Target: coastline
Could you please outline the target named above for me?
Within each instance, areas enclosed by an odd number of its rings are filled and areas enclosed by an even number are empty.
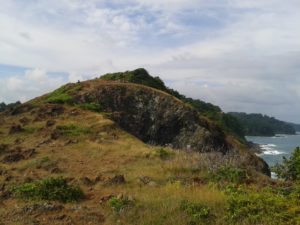
[[[263,152],[263,150],[260,144],[252,142],[253,141],[247,141],[247,143],[246,143],[248,148],[249,148],[250,151],[256,154],[262,154]]]

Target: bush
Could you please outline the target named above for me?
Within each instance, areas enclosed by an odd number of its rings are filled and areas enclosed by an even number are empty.
[[[191,218],[189,224],[197,224],[200,222],[206,221],[207,222],[206,220],[211,217],[210,209],[208,206],[204,205],[201,203],[193,203],[185,200],[181,202],[180,209],[188,214]]]
[[[164,148],[160,148],[155,151],[155,155],[162,159],[162,160],[166,160],[171,158],[175,156],[175,153],[171,151],[165,150]]]
[[[267,225],[276,224],[283,224],[287,225],[291,224],[295,224],[296,217],[296,209],[294,212],[289,205],[289,200],[288,200],[281,196],[266,192],[261,193],[252,193],[234,194],[229,197],[228,201],[228,205],[226,213],[226,218],[230,224],[269,224]]]
[[[230,166],[223,166],[219,168],[216,171],[210,172],[209,177],[212,181],[217,182],[227,182],[231,183],[240,184],[244,182],[248,179],[248,175],[246,170]]]
[[[131,200],[126,196],[124,197],[119,198],[117,197],[113,197],[108,201],[108,205],[117,213],[119,213],[124,209],[129,206],[133,204],[133,201]]]
[[[49,178],[34,182],[30,183],[26,183],[12,189],[13,194],[18,198],[24,199],[35,200],[54,200],[62,202],[71,202],[81,200],[84,196],[82,191],[78,186],[69,185],[65,179],[61,177],[56,178]]]
[[[300,148],[298,147],[297,147],[292,154],[292,156],[288,159],[287,160],[284,156],[282,164],[278,164],[273,167],[272,170],[276,173],[279,178],[282,178],[287,180],[298,181],[300,180]]]

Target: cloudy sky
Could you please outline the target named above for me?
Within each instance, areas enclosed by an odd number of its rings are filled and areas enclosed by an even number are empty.
[[[158,75],[170,86],[189,96],[217,104],[225,111],[262,112],[286,121],[300,122],[300,0],[124,0],[0,0],[0,101],[11,102],[18,100],[25,101],[31,98],[50,91],[67,82],[93,78],[108,72],[121,71],[144,67],[153,75]]]

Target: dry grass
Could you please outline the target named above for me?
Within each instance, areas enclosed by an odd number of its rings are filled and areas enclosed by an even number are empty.
[[[36,114],[32,112],[14,116],[6,116],[0,127],[0,143],[10,144],[12,148],[19,146],[25,149],[36,148],[36,153],[32,158],[9,164],[0,163],[0,169],[3,168],[12,179],[5,182],[7,186],[23,182],[27,179],[37,180],[42,178],[61,175],[68,178],[73,182],[80,185],[87,197],[84,201],[76,204],[66,204],[61,212],[47,212],[36,214],[20,214],[19,211],[25,206],[33,203],[25,202],[11,198],[1,201],[4,206],[0,208],[1,218],[5,224],[31,224],[37,219],[43,224],[101,224],[112,225],[116,224],[137,225],[182,225],[187,224],[190,218],[185,212],[180,209],[180,204],[184,199],[196,203],[202,203],[210,208],[214,216],[211,220],[211,224],[225,224],[223,218],[226,201],[226,196],[220,191],[205,183],[195,184],[193,178],[204,178],[209,170],[213,170],[224,164],[233,165],[239,165],[241,158],[230,156],[225,156],[214,153],[203,154],[178,151],[166,149],[174,152],[174,157],[165,160],[158,157],[155,152],[159,148],[146,145],[134,137],[120,129],[110,120],[106,119],[103,115],[66,106],[64,113],[53,118],[57,123],[52,127],[46,127],[46,122],[48,118],[41,121],[35,121]],[[114,214],[106,204],[99,204],[101,197],[112,194],[117,195],[121,193],[127,196],[132,196],[135,200],[135,205],[119,215]],[[40,144],[50,139],[55,126],[71,124],[89,129],[90,133],[83,133],[75,137],[60,137],[45,144]],[[27,117],[31,122],[26,126],[34,128],[32,133],[21,132],[8,136],[9,128],[23,117]],[[36,165],[47,156],[62,172],[54,174]],[[104,181],[118,174],[123,174],[126,180],[126,184],[106,186]],[[105,218],[105,222],[89,221],[86,216],[90,213],[99,214]],[[86,177],[93,180],[98,176],[102,177],[101,181],[90,186],[83,183],[82,178]],[[148,177],[155,185],[141,184],[139,177]],[[63,221],[52,219],[59,215],[65,215],[71,222],[67,223],[67,219]],[[76,141],[68,144],[69,140]],[[0,182],[4,182],[3,175]],[[19,139],[21,143],[15,143]],[[73,208],[80,208],[78,211]]]

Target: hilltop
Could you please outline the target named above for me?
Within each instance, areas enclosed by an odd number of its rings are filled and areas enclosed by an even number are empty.
[[[239,139],[240,141],[245,142],[244,134],[239,123],[237,119],[229,114],[225,113],[217,106],[210,103],[205,102],[201,100],[187,97],[181,94],[177,91],[167,87],[162,80],[158,76],[154,77],[149,74],[144,68],[140,68],[133,71],[130,71],[106,74],[100,77],[101,80],[114,81],[123,82],[121,83],[127,82],[140,84],[154,88],[165,92],[173,96],[190,105],[196,109],[199,113],[212,121],[220,127],[227,133],[232,135]]]
[[[222,225],[235,224],[295,224],[299,208],[297,203],[280,194],[281,188],[290,187],[288,183],[280,181],[272,181],[268,176],[270,172],[265,162],[252,153],[237,139],[225,131],[215,123],[201,114],[196,108],[167,92],[156,88],[134,83],[105,80],[101,78],[82,82],[66,84],[53,92],[12,108],[0,113],[0,205],[0,224],[104,224],[108,225],[117,224],[131,225],[150,224],[188,225],[195,224],[218,224]],[[294,194],[294,189],[288,189]]]
[[[276,118],[265,115],[255,113],[249,114],[245,113],[231,112],[232,113],[228,113],[233,116],[238,120],[241,125],[243,129],[245,134],[251,136],[273,136],[276,134],[296,134],[296,131],[294,126],[293,125],[283,121],[277,120]]]

